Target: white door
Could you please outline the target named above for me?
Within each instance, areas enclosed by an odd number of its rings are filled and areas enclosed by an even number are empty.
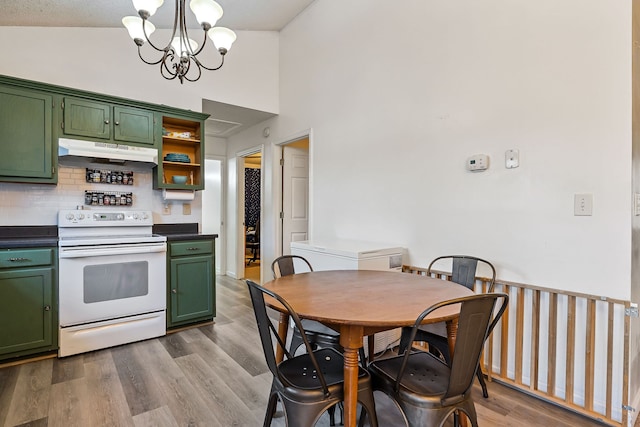
[[[308,240],[309,193],[309,159],[308,148],[300,148],[289,145],[283,146],[283,169],[282,174],[283,178],[282,213],[283,211],[282,237],[282,250],[283,254],[290,254],[290,242],[295,241]]]
[[[222,179],[223,175],[222,164],[222,160],[218,159],[211,159],[207,158],[205,161],[205,188],[202,192],[202,233],[209,234],[217,234],[215,253],[216,255],[216,274],[221,274],[221,265],[225,265],[223,261],[224,254],[220,248],[225,248],[224,241],[224,237],[221,232],[223,224],[222,212],[224,212],[223,207],[223,186]]]

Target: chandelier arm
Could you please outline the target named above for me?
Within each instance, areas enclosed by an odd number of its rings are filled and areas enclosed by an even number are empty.
[[[195,78],[190,78],[188,77],[186,72],[185,71],[184,77],[187,81],[192,82],[199,80],[202,74],[201,66],[199,62],[197,61],[193,61],[196,63],[197,67],[198,74],[197,75]]]
[[[159,48],[151,42],[149,36],[146,31],[146,25],[147,19],[143,17],[142,25],[143,33],[147,43],[154,49],[157,51],[161,52],[166,50],[166,48]],[[152,66],[156,63],[151,63]],[[145,62],[149,64],[150,63],[145,61]]]
[[[222,55],[221,61],[220,65],[214,68],[210,68],[204,65],[196,58],[193,59],[198,63],[198,65],[201,67],[209,71],[215,71],[219,69],[224,65],[224,61],[225,55]]]
[[[145,64],[152,65],[156,65],[164,61],[164,60],[166,56],[166,51],[165,53],[160,59],[154,62],[148,61],[142,56],[141,50],[141,46],[138,46],[138,54],[140,58]]]
[[[172,80],[176,78],[178,74],[174,73],[170,70],[168,68],[164,62],[160,64],[160,69],[162,77],[163,77],[168,80]],[[167,75],[168,72],[168,77]]]

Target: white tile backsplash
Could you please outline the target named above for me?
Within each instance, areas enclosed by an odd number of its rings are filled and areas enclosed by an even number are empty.
[[[110,210],[153,210],[154,223],[201,223],[201,192],[196,192],[195,200],[191,201],[191,215],[183,215],[182,202],[171,202],[171,215],[163,215],[164,203],[161,190],[153,190],[152,171],[150,166],[111,165],[85,162],[85,164],[59,165],[57,185],[13,183],[0,183],[0,226],[15,225],[57,225],[57,212],[61,209],[73,209],[80,205],[88,209],[94,209],[98,207],[84,206],[84,190],[127,192],[133,192],[133,207],[120,207],[102,206],[101,209]],[[86,168],[134,172],[134,185],[117,185],[86,182]]]

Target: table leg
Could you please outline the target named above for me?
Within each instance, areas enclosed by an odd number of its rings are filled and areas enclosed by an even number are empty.
[[[448,342],[450,354],[451,358],[453,358],[455,344],[457,336],[458,326],[458,320],[457,318],[453,320],[446,321],[446,326]]]
[[[284,313],[280,313],[278,329],[278,335],[286,345],[287,336],[289,324],[289,315]],[[276,348],[276,363],[280,363],[284,358],[284,350],[279,344]]]
[[[363,345],[363,327],[343,325],[340,332],[340,343],[344,349],[344,406],[345,412],[344,423],[345,427],[356,427],[357,409],[358,377],[359,368],[358,359],[358,351]]]

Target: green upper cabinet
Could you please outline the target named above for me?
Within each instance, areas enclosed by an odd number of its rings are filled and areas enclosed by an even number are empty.
[[[64,100],[63,115],[63,131],[65,135],[71,135],[107,139],[111,139],[111,106],[107,104],[91,101],[66,97]]]
[[[135,108],[115,106],[113,111],[114,113],[114,139],[118,141],[133,142],[152,145],[154,144],[154,112]]]
[[[0,85],[0,145],[2,152],[0,159],[0,181],[13,181],[55,183],[56,179],[54,164],[57,158],[53,153],[53,97],[49,93],[15,87]]]
[[[101,102],[70,97],[65,97],[63,104],[63,135],[77,136],[126,144],[130,143],[150,145],[154,145],[154,115],[153,111],[130,107],[119,106]]]

